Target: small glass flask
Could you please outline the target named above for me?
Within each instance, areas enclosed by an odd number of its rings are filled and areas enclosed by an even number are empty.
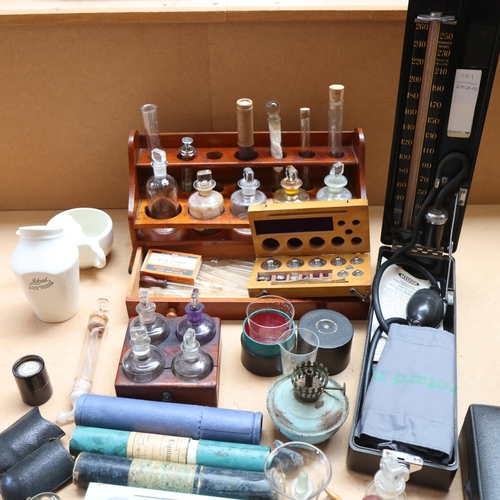
[[[152,344],[156,344],[166,339],[169,334],[169,326],[165,317],[158,313],[156,313],[156,304],[148,299],[148,290],[143,290],[140,294],[140,301],[136,308],[138,315],[131,323],[131,328],[140,326],[144,326]]]
[[[203,345],[207,343],[214,338],[216,331],[216,327],[215,322],[208,314],[204,313],[205,307],[199,300],[199,290],[195,288],[192,293],[190,303],[187,304],[185,308],[186,315],[180,318],[177,324],[176,331],[176,335],[180,342],[182,341],[187,330],[191,327],[195,332],[196,339]]]
[[[130,327],[130,342],[131,348],[125,354],[123,358],[122,367],[123,371],[127,378],[135,382],[145,383],[153,380],[159,376],[163,371],[165,367],[165,359],[162,352],[158,347],[151,345],[151,341],[144,326]]]
[[[348,200],[353,198],[352,193],[345,187],[348,183],[347,178],[343,175],[344,165],[342,162],[336,162],[332,167],[329,174],[324,179],[326,186],[319,190],[316,196],[316,200]]]
[[[259,181],[254,178],[254,172],[249,166],[243,169],[243,178],[239,180],[238,185],[241,189],[234,192],[231,196],[231,213],[240,219],[248,220],[248,209],[250,205],[257,204],[262,204],[266,202],[266,196],[263,192],[258,190],[260,184]],[[241,234],[251,234],[251,230],[247,228],[241,229],[235,227],[235,231]]]
[[[176,180],[167,173],[167,163],[165,151],[156,148],[151,152],[153,160],[152,164],[154,175],[147,180],[146,187],[146,193],[148,209],[148,215],[155,219],[165,220],[176,216],[179,212],[178,195],[178,188]],[[176,231],[178,228],[163,228],[155,230],[162,234],[168,234]]]
[[[285,178],[281,180],[281,185],[282,187],[275,192],[273,198],[275,203],[281,203],[296,202],[309,201],[310,198],[308,192],[301,188],[302,182],[298,177],[297,169],[294,166],[290,165],[286,167],[285,174]]]
[[[211,170],[202,170],[197,172],[197,179],[193,184],[197,192],[192,194],[188,200],[188,210],[191,216],[198,219],[207,220],[219,217],[224,211],[224,203],[223,196],[218,192],[214,190],[216,183],[212,176]]]
[[[196,339],[194,329],[188,328],[184,336],[180,347],[181,351],[172,361],[172,373],[180,380],[185,381],[196,382],[205,378],[210,374],[213,368],[213,361],[210,355],[200,349],[200,344]]]

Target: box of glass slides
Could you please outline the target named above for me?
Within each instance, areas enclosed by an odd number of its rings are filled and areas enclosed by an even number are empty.
[[[347,464],[351,469],[372,474],[378,470],[382,455],[390,456],[394,459],[390,474],[409,477],[409,481],[446,491],[451,484],[459,467],[457,407],[457,307],[454,251],[457,247],[466,207],[500,48],[500,4],[482,1],[409,0],[394,131],[381,237],[382,243],[372,284],[372,297],[363,362],[348,449]]]
[[[369,307],[370,271],[368,202],[366,198],[364,136],[361,129],[343,132],[340,157],[329,156],[327,132],[310,132],[310,149],[306,154],[301,150],[301,132],[282,132],[283,160],[277,160],[271,156],[269,132],[254,132],[253,160],[239,160],[238,134],[234,132],[178,133],[160,133],[160,143],[168,162],[167,173],[177,180],[179,210],[167,219],[154,219],[149,211],[145,191],[146,182],[153,174],[146,134],[131,132],[129,139],[129,200],[128,219],[133,251],[130,263],[131,276],[126,301],[129,317],[135,316],[140,294],[146,288],[159,313],[182,316],[190,298],[193,286],[197,288],[206,313],[223,319],[242,320],[246,317],[246,308],[256,294],[285,296],[293,302],[296,320],[307,312],[318,309],[333,309],[352,319],[366,319]],[[174,252],[200,255],[203,261],[193,285],[154,279],[141,271],[145,257],[151,249],[164,249]],[[222,195],[223,213],[207,220],[192,216],[190,196],[199,194],[193,186],[208,180],[209,186]],[[317,194],[325,185],[325,179],[340,161],[343,172],[338,172],[346,181],[353,199],[318,201]],[[251,219],[238,217],[232,199],[242,186],[246,187],[253,177],[264,201],[251,208]],[[295,203],[277,203],[275,198],[290,179],[293,187],[309,200]],[[188,143],[192,155],[184,155]],[[259,270],[254,272],[257,257]]]

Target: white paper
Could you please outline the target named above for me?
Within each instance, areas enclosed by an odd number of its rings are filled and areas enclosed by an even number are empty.
[[[469,69],[457,69],[456,71],[451,105],[447,133],[449,137],[467,138],[470,137],[473,119],[478,96],[482,71]]]

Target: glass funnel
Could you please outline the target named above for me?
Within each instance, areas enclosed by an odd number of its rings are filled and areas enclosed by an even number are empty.
[[[326,455],[315,446],[304,442],[293,441],[280,445],[271,452],[266,461],[264,467],[265,476],[278,495],[278,500],[288,499],[295,500],[304,500],[315,499],[329,484],[332,474],[332,467]]]

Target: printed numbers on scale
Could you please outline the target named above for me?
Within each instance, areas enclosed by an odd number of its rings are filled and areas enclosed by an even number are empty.
[[[442,129],[444,96],[447,86],[455,23],[453,18],[443,16],[439,13],[433,13],[429,16],[420,16],[416,18],[404,113],[400,135],[401,139],[397,159],[396,183],[392,221],[393,227],[405,230],[411,230],[416,215],[431,187],[438,139]]]

